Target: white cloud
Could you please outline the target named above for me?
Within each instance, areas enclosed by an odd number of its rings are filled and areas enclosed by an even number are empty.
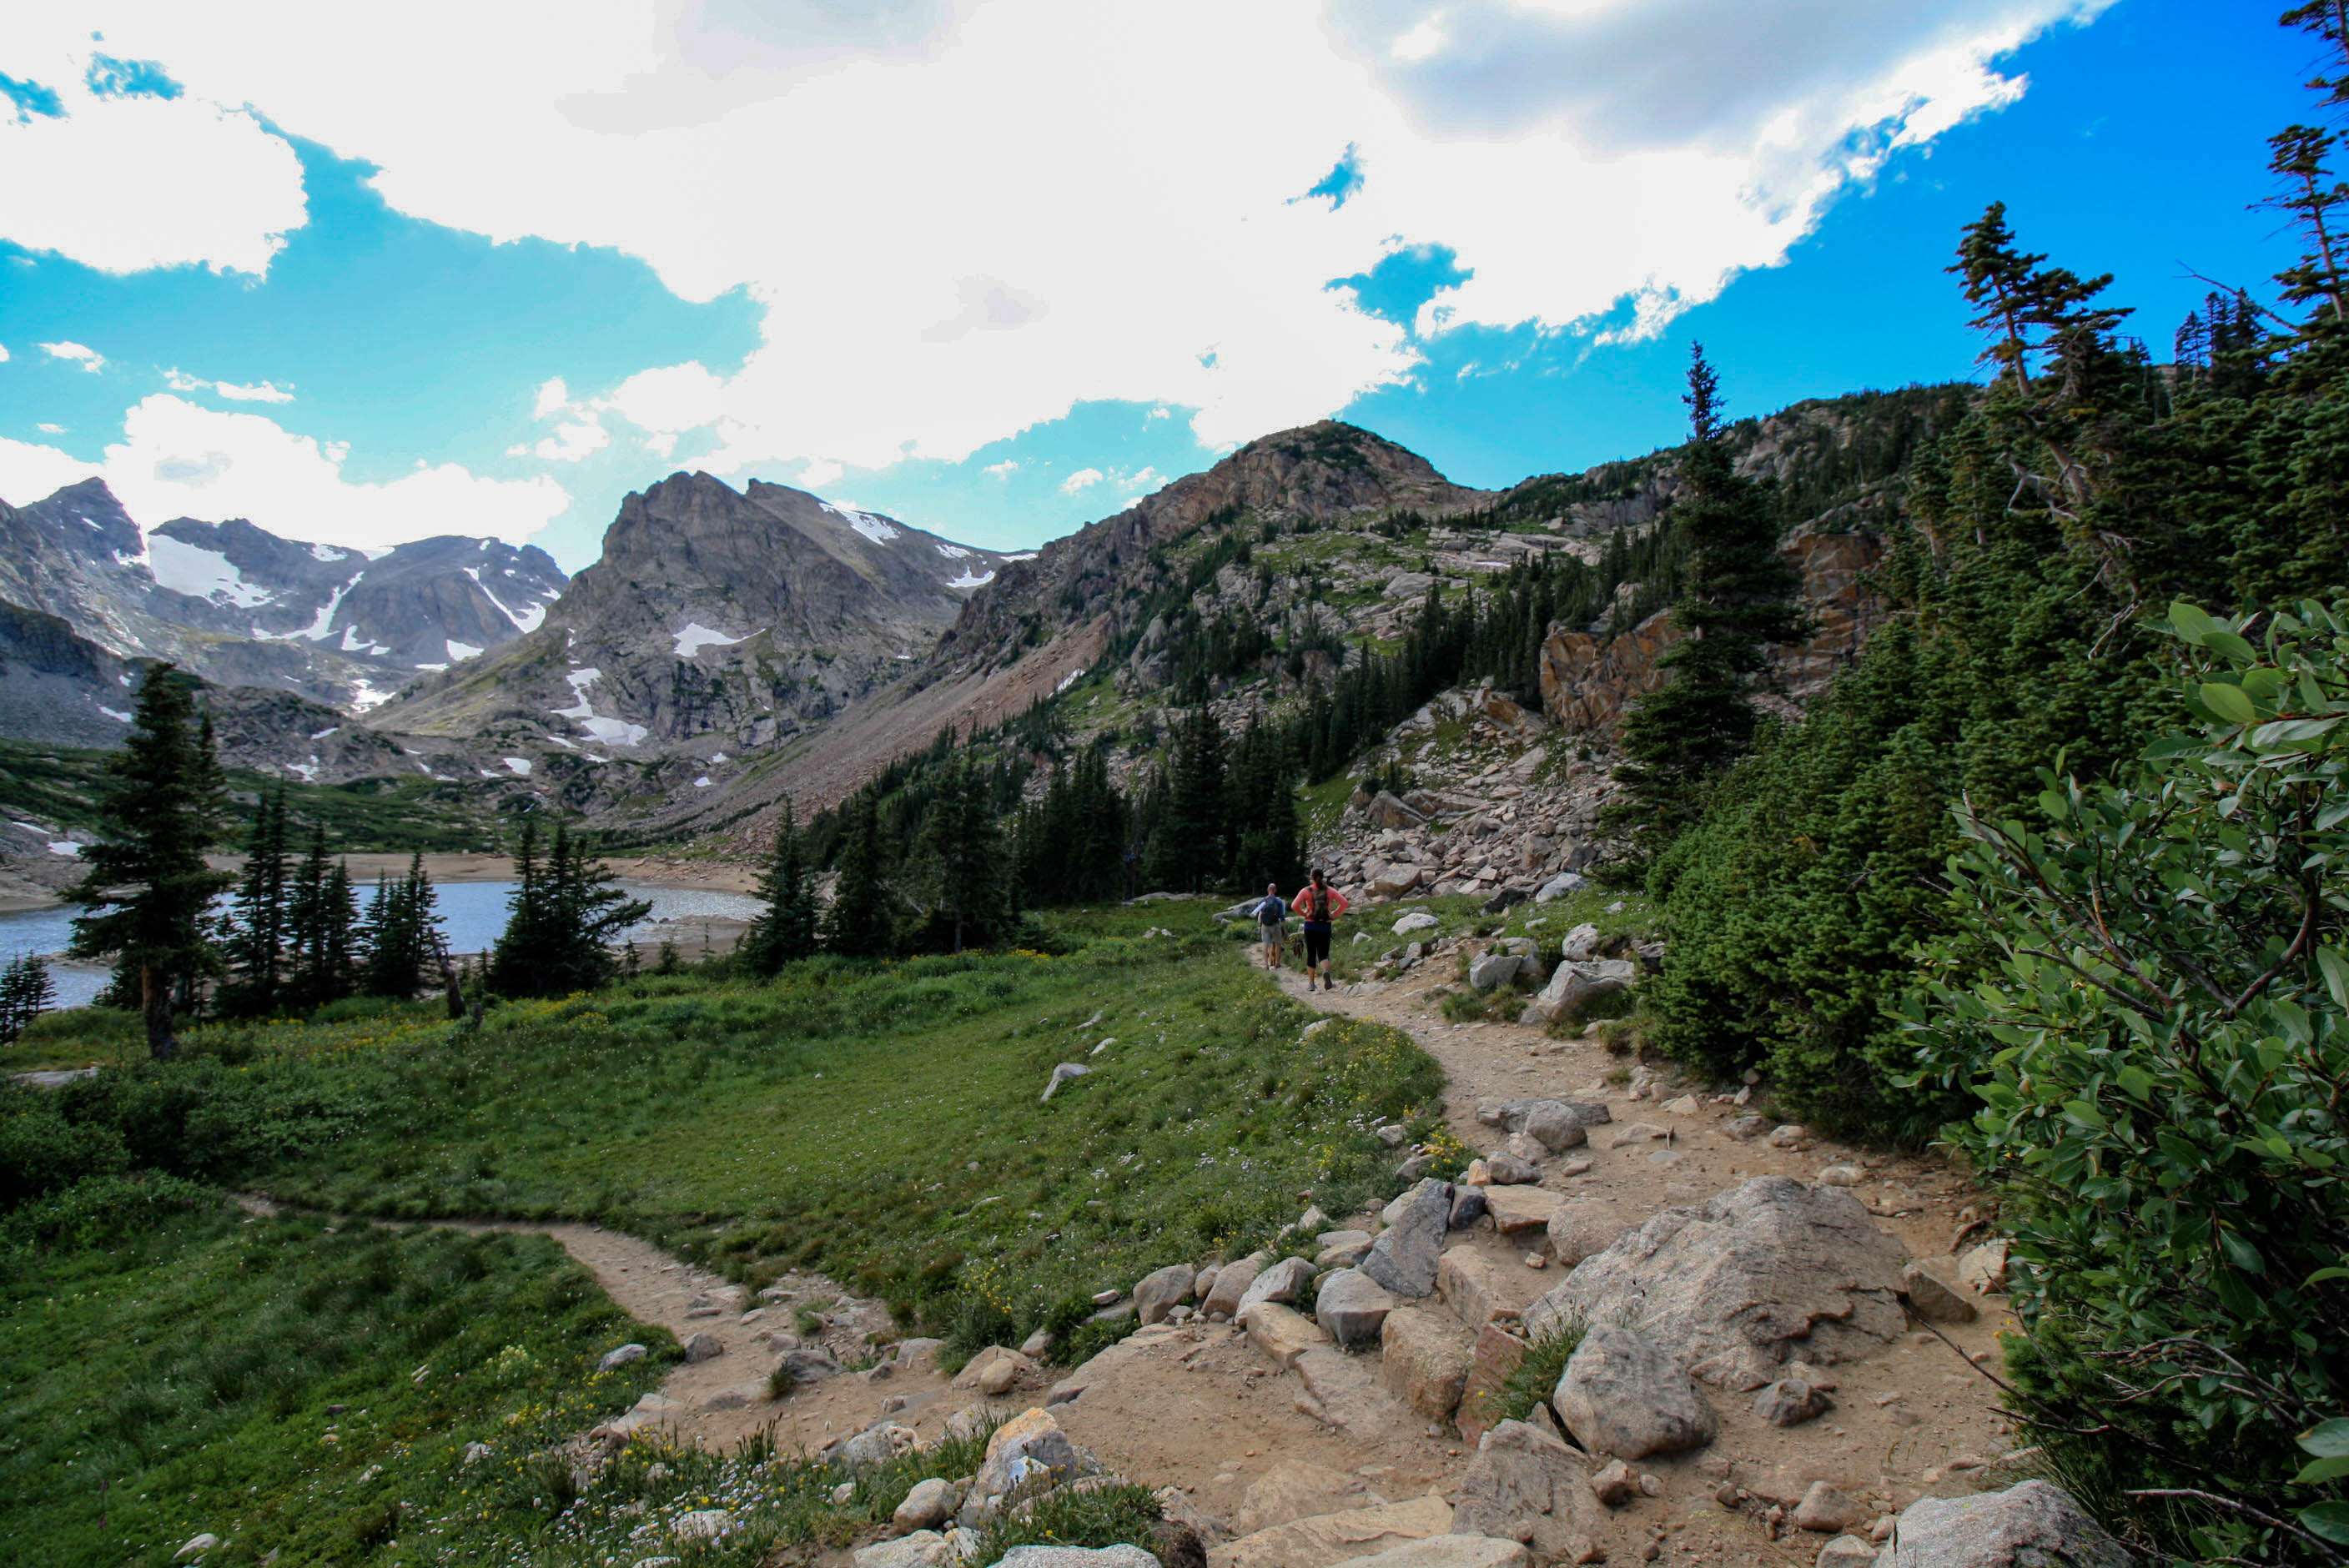
[[[11,357],[5,345],[0,345],[0,363],[5,363]]]
[[[533,414],[534,419],[543,421],[565,408],[571,400],[565,381],[560,377],[549,379],[537,389]]]
[[[184,514],[213,521],[243,516],[285,537],[361,549],[389,545],[430,531],[496,535],[519,543],[569,505],[568,494],[550,478],[502,480],[482,478],[456,464],[422,465],[388,482],[353,481],[343,475],[348,448],[290,432],[264,415],[208,408],[165,392],[148,397],[127,411],[121,440],[106,447],[101,461],[88,463],[57,449],[0,438],[0,497],[30,501],[94,474],[105,480],[134,518],[150,524]]]
[[[1101,482],[1105,477],[1102,470],[1092,467],[1087,467],[1079,469],[1068,476],[1060,487],[1063,493],[1073,495]]]
[[[94,46],[113,53],[119,43],[93,46],[90,15],[78,7],[13,7],[8,17],[9,72],[56,91],[62,113],[0,119],[0,235],[30,250],[52,252],[110,273],[182,264],[263,274],[288,233],[305,221],[306,204],[299,162],[290,144],[265,128],[243,97],[100,95],[84,83]]]
[[[66,433],[66,428],[57,424],[47,422],[41,422],[36,425],[36,429],[44,433],[52,434],[61,434]]]
[[[987,466],[981,470],[991,477],[1000,480],[1007,480],[1013,473],[1019,470],[1021,465],[1017,459],[1009,459]]]
[[[287,403],[294,400],[294,393],[267,381],[248,385],[205,380],[172,367],[162,371],[167,386],[177,392],[197,392],[209,391],[232,401],[243,402]]]
[[[270,381],[264,381],[256,384],[247,385],[215,382],[212,388],[219,396],[233,401],[280,404],[294,401],[292,390],[279,387]]]
[[[69,340],[38,344],[50,357],[78,363],[82,369],[90,373],[98,373],[107,362],[105,356],[87,346]]]
[[[521,444],[507,449],[507,456],[533,456],[548,461],[578,462],[609,445],[610,435],[600,423],[591,418],[580,420],[566,420],[557,425],[554,434],[533,444]]]
[[[540,419],[592,410],[628,420],[650,445],[697,432],[715,473],[798,464],[805,484],[913,457],[953,461],[1092,398],[1185,407],[1210,448],[1323,416],[1419,365],[1413,335],[1325,285],[1406,246],[1448,244],[1472,275],[1422,311],[1418,333],[1525,325],[1645,335],[1749,269],[1777,264],[1838,195],[1870,179],[1889,151],[2013,98],[1995,59],[2048,26],[2094,16],[2106,0],[1195,0],[1189,6],[1105,6],[1090,0],[800,0],[760,8],[689,0],[414,0],[398,29],[297,0],[245,0],[233,20],[171,0],[88,0],[56,46],[102,26],[109,50],[160,60],[202,104],[241,106],[380,169],[374,186],[400,211],[506,241],[531,236],[628,250],[688,300],[743,288],[765,309],[762,346],[730,375],[691,363],[649,368],[581,404],[567,388],[541,389]],[[287,219],[241,196],[239,241],[173,239],[173,211],[106,220],[160,235],[146,245],[263,256]],[[1361,180],[1343,205],[1299,200],[1350,147]],[[260,190],[254,161],[233,190]]]
[[[1138,492],[1164,485],[1168,480],[1153,467],[1147,466],[1138,471],[1129,474],[1122,474],[1117,478],[1120,487],[1131,492]]]

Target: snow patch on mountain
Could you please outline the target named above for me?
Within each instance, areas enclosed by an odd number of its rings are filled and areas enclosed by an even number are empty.
[[[961,575],[947,581],[946,587],[957,590],[974,590],[993,581],[997,574],[992,569],[983,573],[975,573],[967,568]]]
[[[160,586],[200,599],[249,608],[272,602],[276,595],[246,581],[226,556],[160,533],[148,538],[150,571]]]
[[[688,659],[695,657],[704,647],[735,645],[756,633],[739,637],[728,635],[702,625],[697,622],[689,622],[684,628],[674,634],[674,652],[676,658]]]
[[[837,516],[858,532],[876,543],[887,543],[899,537],[899,532],[885,519],[874,513],[841,507],[831,502],[819,500],[823,510]]]

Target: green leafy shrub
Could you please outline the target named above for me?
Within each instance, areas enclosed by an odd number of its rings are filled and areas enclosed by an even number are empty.
[[[978,1560],[990,1563],[1018,1545],[1038,1545],[1098,1548],[1119,1544],[1148,1545],[1164,1511],[1148,1489],[1132,1483],[1121,1482],[1080,1490],[1064,1486],[1047,1492],[1030,1502],[1009,1506],[987,1528]]]
[[[2303,1466],[2295,1439],[2349,1408],[2349,1147],[2342,1098],[2349,1078],[2349,953],[2341,946],[2349,838],[2349,620],[2312,603],[2266,616],[2261,646],[2238,624],[2174,605],[2169,624],[2187,652],[2187,703],[2203,728],[2158,740],[2126,781],[2095,788],[2044,772],[2036,824],[1969,812],[1953,871],[1955,931],[1928,950],[1931,992],[1908,1010],[1925,1087],[1968,1091],[1982,1108],[1952,1135],[2003,1192],[2013,1232],[2013,1301],[2029,1336],[2013,1356],[2020,1414],[2163,1547],[2199,1557],[2338,1560],[2315,1537],[2349,1543],[2338,1471]]]

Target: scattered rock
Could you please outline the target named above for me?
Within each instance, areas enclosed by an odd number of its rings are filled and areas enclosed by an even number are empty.
[[[1797,1358],[1823,1366],[1869,1352],[1895,1340],[1907,1322],[1898,1299],[1903,1250],[1847,1191],[1814,1188],[1785,1177],[1758,1177],[1697,1205],[1666,1210],[1581,1264],[1526,1311],[1528,1331],[1537,1336],[1573,1316],[1598,1323],[1636,1312],[1645,1335],[1699,1377],[1743,1393],[1776,1379],[1780,1363]]]
[[[1236,1535],[1246,1535],[1309,1517],[1371,1506],[1382,1503],[1361,1478],[1305,1461],[1283,1460],[1248,1485],[1231,1525]]]
[[[1436,917],[1423,911],[1414,911],[1402,916],[1393,923],[1391,933],[1399,937],[1408,935],[1411,932],[1433,929],[1440,923]]]
[[[1599,1202],[1587,1201],[1563,1203],[1548,1218],[1547,1232],[1554,1256],[1562,1266],[1570,1267],[1615,1245],[1627,1231],[1629,1226]]]
[[[1093,1069],[1083,1064],[1064,1062],[1055,1066],[1046,1088],[1040,1097],[1040,1101],[1049,1100],[1065,1082],[1091,1074]]]
[[[962,1389],[976,1389],[991,1397],[999,1397],[1014,1387],[1021,1375],[1034,1369],[1034,1363],[1022,1354],[999,1346],[989,1346],[978,1352],[953,1378],[950,1387]]]
[[[198,1558],[219,1544],[219,1538],[212,1532],[202,1532],[191,1538],[174,1554],[174,1562],[183,1561],[192,1558]]]
[[[1640,968],[1632,961],[1615,959],[1563,960],[1553,972],[1547,984],[1525,1008],[1520,1018],[1526,1022],[1547,1023],[1569,1016],[1587,1001],[1627,989],[1637,978]]]
[[[862,1469],[885,1464],[912,1450],[919,1440],[913,1429],[899,1424],[885,1421],[846,1439],[837,1450],[840,1461],[853,1469]]]
[[[1467,1229],[1485,1216],[1490,1210],[1485,1187],[1456,1186],[1454,1190],[1448,1222],[1451,1230]]]
[[[1582,1107],[1563,1100],[1547,1099],[1529,1102],[1520,1123],[1514,1130],[1537,1141],[1547,1153],[1556,1153],[1588,1142],[1588,1126],[1595,1124]]]
[[[686,1339],[683,1346],[685,1359],[688,1364],[697,1363],[725,1354],[725,1346],[714,1334],[704,1331],[695,1333]]]
[[[1331,1337],[1306,1315],[1280,1303],[1261,1300],[1244,1307],[1240,1318],[1251,1344],[1283,1370],[1290,1367],[1304,1351],[1330,1343]]]
[[[1661,1103],[1659,1109],[1667,1113],[1684,1116],[1699,1114],[1701,1108],[1700,1102],[1692,1095],[1683,1095]]]
[[[2032,1479],[2002,1491],[1953,1499],[1926,1498],[1911,1505],[1899,1518],[1884,1568],[2035,1568],[2058,1563],[2068,1568],[2134,1568],[2134,1556],[2082,1510],[2067,1492],[2046,1482]]]
[[[1815,1568],[1870,1568],[1878,1555],[1878,1548],[1872,1542],[1856,1535],[1845,1534],[1838,1536],[1822,1547],[1815,1563]]]
[[[1243,1294],[1233,1312],[1234,1321],[1243,1323],[1250,1308],[1263,1302],[1293,1303],[1305,1295],[1318,1273],[1313,1264],[1303,1259],[1289,1256],[1261,1269]]]
[[[1315,1308],[1315,1320],[1341,1347],[1355,1348],[1378,1342],[1386,1315],[1399,1305],[1399,1298],[1360,1269],[1337,1269],[1318,1281]]]
[[[1558,1194],[1537,1187],[1510,1186],[1484,1189],[1486,1205],[1497,1231],[1505,1235],[1545,1228],[1564,1202]]]
[[[1817,1183],[1824,1186],[1847,1188],[1858,1186],[1862,1180],[1862,1172],[1856,1167],[1847,1164],[1837,1164],[1822,1168],[1816,1178]]]
[[[1043,1408],[1030,1408],[999,1428],[988,1442],[983,1462],[972,1485],[972,1494],[983,1500],[996,1500],[1024,1481],[1046,1472],[1063,1479],[1078,1470],[1078,1451],[1056,1419]]]
[[[1450,1421],[1464,1391],[1473,1357],[1473,1337],[1448,1315],[1406,1305],[1389,1313],[1381,1327],[1380,1380],[1391,1394],[1433,1421]]]
[[[713,1541],[734,1526],[735,1522],[731,1512],[721,1509],[707,1509],[689,1511],[678,1516],[670,1526],[672,1535],[681,1541]]]
[[[1827,1396],[1803,1379],[1788,1377],[1771,1383],[1758,1392],[1753,1405],[1754,1413],[1774,1427],[1790,1428],[1815,1418],[1835,1407]]]
[[[490,1457],[492,1451],[487,1444],[477,1441],[468,1442],[463,1451],[462,1465],[468,1468]]]
[[[1611,1509],[1629,1503],[1640,1494],[1637,1478],[1623,1460],[1618,1459],[1608,1463],[1589,1478],[1588,1485],[1593,1494],[1601,1504]]]
[[[1793,1149],[1804,1143],[1809,1137],[1808,1129],[1798,1124],[1783,1124],[1774,1128],[1766,1139],[1770,1146],[1785,1149]]]
[[[1400,1124],[1387,1124],[1374,1130],[1374,1136],[1387,1148],[1401,1148],[1408,1139],[1408,1130]]]
[[[1481,1253],[1468,1247],[1457,1247],[1444,1253],[1439,1267],[1435,1292],[1463,1327],[1475,1332],[1503,1313],[1506,1300],[1495,1266]]]
[[[1400,1295],[1422,1299],[1433,1291],[1444,1236],[1448,1233],[1452,1194],[1447,1182],[1423,1179],[1391,1205],[1387,1230],[1379,1236],[1361,1264],[1361,1271],[1381,1285]]]
[[[2008,1267],[2009,1243],[1999,1238],[1974,1247],[1961,1256],[1959,1264],[1959,1278],[1970,1288],[1982,1294],[2000,1294],[2005,1290]]]
[[[1488,953],[1475,960],[1470,967],[1469,984],[1477,991],[1489,991],[1507,985],[1515,980],[1523,962],[1519,956],[1512,954]]]
[[[1454,1421],[1463,1438],[1474,1444],[1496,1422],[1495,1396],[1517,1368],[1528,1348],[1525,1341],[1501,1324],[1488,1322],[1476,1330],[1468,1379]],[[1544,1428],[1556,1437],[1555,1429]]]
[[[1191,1299],[1196,1273],[1189,1264],[1176,1264],[1152,1272],[1135,1284],[1132,1292],[1139,1322],[1146,1326],[1162,1321],[1172,1308]]]
[[[1943,1324],[1961,1324],[1974,1321],[1978,1313],[1973,1305],[1920,1264],[1911,1262],[1902,1272],[1902,1286],[1910,1308],[1924,1319]]]
[[[1537,902],[1547,903],[1568,896],[1588,885],[1587,879],[1578,873],[1569,872],[1561,873],[1544,883],[1535,895]]]
[[[1821,1533],[1838,1534],[1868,1518],[1870,1510],[1825,1480],[1814,1482],[1806,1491],[1793,1514],[1794,1522],[1801,1529]]]
[[[1202,1287],[1201,1306],[1206,1315],[1229,1319],[1257,1275],[1271,1260],[1270,1253],[1259,1252],[1222,1267],[1216,1273],[1212,1288]]]
[[[648,1353],[643,1344],[630,1343],[621,1346],[608,1352],[599,1360],[598,1370],[607,1372],[643,1357]]]
[[[1639,1331],[1604,1320],[1590,1325],[1556,1387],[1553,1403],[1568,1429],[1586,1449],[1626,1460],[1685,1450],[1710,1443],[1717,1429],[1717,1418],[1701,1391],[1668,1353]]]
[[[854,1551],[851,1559],[852,1568],[954,1568],[956,1561],[949,1539],[935,1531],[926,1530]]]
[[[1492,1185],[1515,1185],[1535,1183],[1540,1181],[1542,1171],[1537,1163],[1504,1150],[1488,1154],[1484,1161]]]
[[[824,1350],[812,1348],[795,1348],[785,1353],[781,1363],[794,1385],[812,1384],[840,1374],[841,1368],[835,1359]]]
[[[1022,1341],[1019,1350],[1022,1355],[1034,1358],[1040,1358],[1050,1353],[1053,1344],[1053,1336],[1048,1328],[1040,1327]],[[935,1345],[943,1342],[931,1342]]]
[[[1733,1119],[1723,1127],[1724,1133],[1731,1138],[1742,1141],[1746,1141],[1761,1136],[1771,1127],[1769,1121],[1760,1115],[1749,1113]]]
[[[1097,1307],[1105,1307],[1115,1304],[1123,1298],[1123,1293],[1114,1289],[1108,1289],[1094,1294],[1091,1299],[1093,1305]]]
[[[1354,1268],[1370,1251],[1374,1238],[1366,1231],[1347,1230],[1323,1233],[1316,1239],[1320,1248],[1314,1259],[1317,1268],[1325,1271]]]
[[[1522,1421],[1503,1421],[1485,1435],[1456,1490],[1453,1529],[1463,1534],[1478,1534],[1522,1542],[1540,1562],[1574,1561],[1601,1532],[1602,1515],[1595,1509],[1585,1461],[1557,1439]]]

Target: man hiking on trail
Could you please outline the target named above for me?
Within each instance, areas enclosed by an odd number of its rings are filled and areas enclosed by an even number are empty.
[[[1265,897],[1256,907],[1254,913],[1264,950],[1264,964],[1268,972],[1278,970],[1288,904],[1280,897],[1277,884],[1268,884]]]
[[[1335,990],[1329,973],[1333,921],[1349,908],[1347,898],[1327,883],[1325,873],[1318,869],[1312,872],[1310,882],[1299,892],[1291,905],[1301,918],[1309,992],[1313,989],[1318,965],[1322,990]]]

